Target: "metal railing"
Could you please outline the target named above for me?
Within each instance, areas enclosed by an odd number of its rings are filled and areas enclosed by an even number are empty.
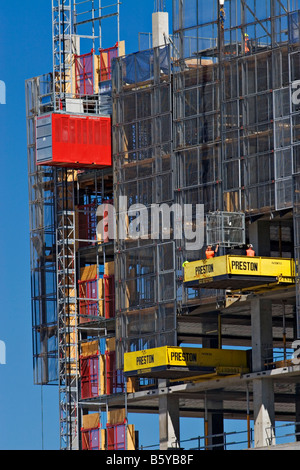
[[[264,362],[266,370],[267,369],[271,369],[280,367],[284,367],[291,364],[292,362],[293,357],[294,353],[294,349],[288,348],[282,347],[284,348],[278,348],[272,349],[274,348],[266,349],[265,352],[265,358]]]
[[[243,450],[253,448],[254,438],[254,430],[251,428],[250,430],[229,432],[225,432],[221,434],[198,436],[178,441],[175,441],[171,447],[175,449],[181,449],[193,451],[202,450],[218,450],[222,449],[227,450]],[[266,432],[271,431],[270,435],[275,435],[276,441],[276,445],[285,444],[291,444],[299,440],[300,442],[300,422],[294,423],[286,423],[266,428]],[[140,446],[138,450],[155,450],[159,449],[159,444],[152,444],[154,445]],[[266,447],[274,445],[272,441],[266,440]]]
[[[266,428],[267,435],[274,435],[276,440],[276,445],[287,443],[292,443],[299,440],[298,436],[300,436],[300,422],[294,423],[286,423]],[[267,447],[268,446],[272,445],[272,438],[266,442]],[[293,440],[290,439],[293,438]]]
[[[243,449],[249,447],[248,431],[237,431],[235,432],[227,432],[220,434],[202,436],[198,436],[191,438],[178,441],[175,441],[171,447],[175,449],[181,449],[193,451],[198,450],[217,450],[221,448],[227,450],[231,449],[234,445],[236,451],[238,448]],[[151,450],[159,449],[159,444],[155,444],[147,446],[140,446],[140,450]],[[253,440],[253,431],[251,428],[250,433],[250,443],[252,446]],[[215,443],[214,441],[220,441]]]
[[[252,447],[253,443],[253,430],[251,429],[249,435],[249,431],[242,431],[226,432],[218,434],[202,436],[198,436],[193,438],[178,441],[175,446],[176,447],[182,448],[193,451],[196,450],[218,450],[222,449],[227,450],[236,450],[240,449],[240,450]]]

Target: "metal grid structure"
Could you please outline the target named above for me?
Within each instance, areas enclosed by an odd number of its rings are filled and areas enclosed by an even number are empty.
[[[55,82],[55,110],[61,109],[61,108],[67,97],[72,96],[72,72],[73,64],[72,25],[72,0],[52,0],[52,26],[53,48],[53,75]]]
[[[210,9],[206,10],[203,2],[190,2],[178,0],[173,2],[175,23],[174,28],[175,50],[178,54],[174,69],[174,145],[176,168],[180,168],[177,181],[178,194],[180,205],[192,199],[205,204],[205,213],[218,211],[243,212],[249,218],[292,208],[292,146],[296,144],[291,131],[296,119],[290,107],[293,90],[293,83],[297,78],[297,55],[293,38],[297,37],[297,28],[293,19],[297,14],[298,2],[248,2],[236,0],[228,0],[222,9],[218,1],[213,1]],[[185,253],[185,259],[195,259],[193,253]]]
[[[55,174],[54,169],[36,166],[35,151],[36,144],[35,125],[36,116],[52,109],[53,92],[51,75],[47,74],[27,81],[26,86],[27,145],[28,165],[29,207],[30,227],[32,310],[33,340],[33,355],[34,383],[39,384],[57,383],[58,379],[57,360],[57,328],[56,324],[57,316],[56,293],[56,235],[54,187]]]
[[[97,266],[97,281],[101,277],[106,262],[113,260],[112,242],[97,239],[97,209],[99,205],[113,200],[112,172],[110,168],[103,170],[76,170],[36,165],[36,137],[42,138],[43,129],[37,129],[35,123],[36,117],[46,115],[54,111],[64,113],[109,115],[111,111],[111,59],[106,65],[108,71],[103,82],[105,72],[103,56],[107,53],[102,47],[102,22],[108,18],[117,19],[116,34],[119,42],[119,3],[111,5],[108,1],[98,1],[98,11],[94,0],[85,1],[53,0],[52,5],[53,39],[53,73],[26,81],[26,103],[30,213],[33,334],[34,378],[37,384],[59,384],[60,432],[60,445],[62,449],[80,449],[81,441],[80,425],[88,406],[84,400],[84,385],[81,395],[81,378],[84,382],[84,373],[81,369],[79,360],[82,344],[95,339],[104,341],[114,337],[114,298],[112,286],[113,276],[104,275],[104,293],[97,292],[91,322],[87,323],[86,311],[80,308],[83,302],[87,305],[91,300],[81,289],[80,278],[82,269],[91,265]],[[78,55],[82,46],[93,52],[87,54],[91,60],[90,69],[95,75],[87,75],[80,68],[82,55]],[[121,378],[110,352],[109,382],[120,384]],[[97,54],[100,62],[100,53],[103,64],[97,69]],[[109,53],[114,55],[118,48],[114,46]],[[103,306],[107,307],[107,315],[103,316]],[[82,80],[90,86],[80,87]],[[104,410],[108,411],[108,405],[104,401]],[[102,347],[104,356],[107,346]]]
[[[106,28],[114,28],[114,34],[118,43],[120,40],[120,24],[119,20],[120,12],[120,1],[112,2],[109,0],[73,0],[73,12],[74,20],[73,25],[75,35],[91,45],[90,49],[91,49],[95,52],[100,49],[107,47],[104,42],[106,35]],[[85,47],[87,49],[86,44]]]
[[[78,380],[79,376],[78,363],[78,336],[77,332],[78,324],[77,299],[75,227],[74,192],[74,171],[65,169],[57,169],[56,174],[55,196],[57,212],[56,237],[57,288],[57,295],[58,353],[59,385],[61,449],[79,450],[78,397]]]
[[[207,245],[215,246],[217,245],[228,248],[233,248],[245,245],[246,240],[245,233],[245,217],[244,213],[222,212],[208,214],[206,217],[206,225]]]
[[[204,204],[205,213],[242,213],[247,217],[242,240],[249,242],[252,221],[264,220],[266,235],[270,239],[269,253],[287,253],[293,257],[292,171],[291,152],[296,141],[291,140],[292,119],[296,119],[286,102],[294,91],[293,82],[298,79],[297,66],[299,31],[298,20],[293,19],[293,15],[298,15],[298,2],[226,0],[224,7],[216,0],[211,2],[209,9],[203,1],[174,0],[173,4],[172,95],[172,124],[171,165],[163,177],[173,179],[167,199],[158,199],[171,205]],[[202,249],[187,250],[185,241],[169,240],[167,258],[160,258],[153,243],[146,236],[141,240],[118,240],[116,244],[117,288],[117,334],[120,346],[119,355],[121,361],[124,351],[142,350],[163,344],[161,324],[174,326],[174,334],[168,337],[169,344],[186,341],[220,346],[220,311],[205,317],[198,337],[189,327],[185,316],[190,314],[193,327],[202,321],[191,313],[208,311],[217,299],[217,306],[225,293],[182,288],[182,263],[187,260],[191,261],[204,257],[205,244]],[[155,181],[162,167],[149,164],[157,159],[157,149],[153,147],[151,139],[157,128],[155,111],[161,102],[154,96],[148,99],[157,78],[155,71],[155,54],[159,53],[155,49],[116,60],[113,78],[114,116],[113,130],[114,140],[114,176],[116,204],[120,196],[127,197],[128,206],[123,207],[118,207],[117,223],[122,223],[127,207],[136,203],[148,207],[157,201]],[[234,328],[223,313],[224,330],[234,332],[222,337],[226,344],[250,344],[245,340],[241,340],[241,326]],[[158,293],[163,285],[165,291],[175,293],[175,301],[163,303]],[[164,259],[169,260],[167,285],[161,283],[160,274],[164,269]],[[154,55],[154,68],[149,67],[147,58]],[[230,241],[223,249],[223,253],[232,247]],[[159,309],[164,305],[166,309],[162,316]]]
[[[114,191],[117,216],[117,238],[115,243],[116,283],[117,287],[116,295],[118,358],[122,366],[123,351],[136,350],[176,343],[176,294],[175,271],[175,240],[164,241],[161,235],[151,239],[151,224],[141,238],[137,239],[129,232],[134,213],[130,212],[125,229],[128,233],[123,237],[124,228],[122,223],[128,211],[135,207],[139,212],[138,205],[143,205],[145,211],[150,212],[152,204],[160,205],[169,203],[174,199],[172,171],[172,133],[171,56],[171,48],[167,46],[130,55],[116,60],[113,77],[114,118],[113,127],[114,162]],[[127,201],[122,205],[122,198]],[[162,224],[158,230],[161,234]]]

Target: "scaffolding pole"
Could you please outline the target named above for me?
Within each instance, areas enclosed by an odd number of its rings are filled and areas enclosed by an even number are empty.
[[[53,69],[54,91],[54,110],[60,110],[64,106],[64,102],[67,97],[72,95],[72,68],[73,64],[72,31],[72,17],[71,0],[52,0],[52,27],[53,49]]]
[[[56,173],[57,231],[56,245],[57,259],[57,300],[58,322],[58,352],[59,386],[60,424],[60,441],[61,449],[72,450],[79,450],[78,395],[78,347],[77,314],[76,262],[75,239],[74,182],[74,173],[64,169],[58,169]]]

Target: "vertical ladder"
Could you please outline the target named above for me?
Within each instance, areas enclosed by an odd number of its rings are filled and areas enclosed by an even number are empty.
[[[76,265],[74,191],[74,172],[63,168],[56,170],[56,193],[57,225],[56,245],[57,261],[57,300],[58,322],[58,353],[59,387],[60,425],[60,443],[61,449],[72,450],[79,450],[78,395],[78,376],[79,372],[78,359],[77,312]]]
[[[52,0],[52,27],[53,49],[53,69],[54,91],[54,111],[62,109],[65,99],[68,95],[71,96],[72,88],[72,63],[73,65],[72,50],[72,0]]]

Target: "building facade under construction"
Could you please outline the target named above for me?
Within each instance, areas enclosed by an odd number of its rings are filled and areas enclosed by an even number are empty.
[[[300,366],[297,352],[300,344],[300,305],[299,275],[300,243],[300,37],[300,5],[298,0],[211,0],[209,8],[204,0],[173,0],[172,12],[166,12],[158,1],[153,14],[149,48],[128,53],[120,35],[121,4],[89,0],[52,0],[53,71],[26,81],[26,102],[30,219],[34,382],[41,385],[57,384],[59,393],[61,449],[109,450],[140,449],[139,432],[131,423],[132,413],[159,414],[158,447],[162,450],[177,448],[209,450],[229,449],[225,429],[226,420],[244,420],[243,449],[270,448],[282,444],[288,449],[298,449],[300,422]],[[204,422],[203,436],[183,441],[180,434],[180,419],[187,417]],[[213,246],[214,257],[207,259],[207,246]],[[249,258],[248,245],[255,251]]]

